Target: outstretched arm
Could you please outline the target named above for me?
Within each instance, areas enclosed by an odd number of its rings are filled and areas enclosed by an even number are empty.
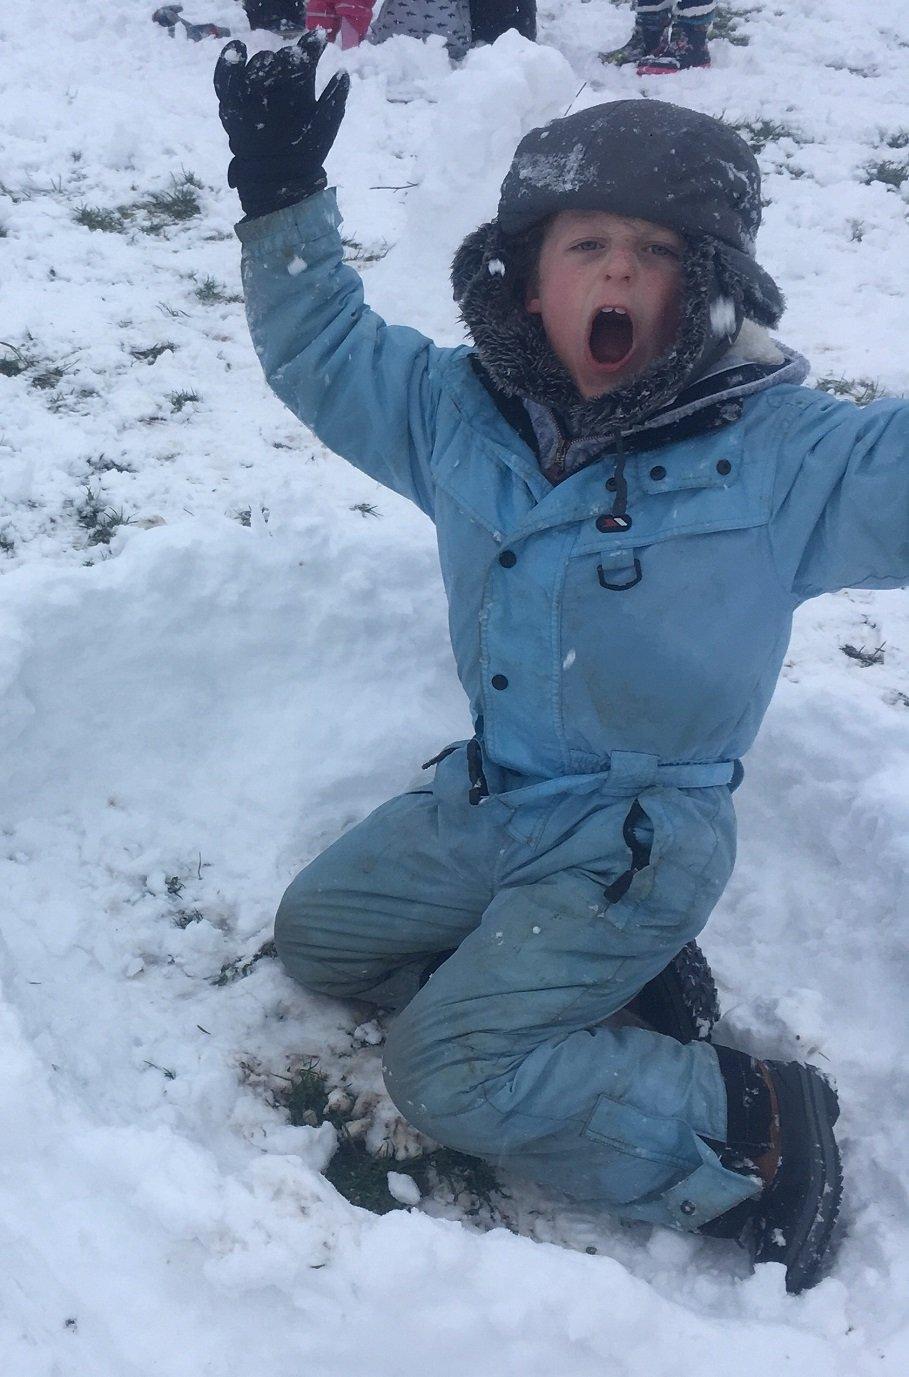
[[[334,194],[327,192],[323,164],[341,123],[349,82],[345,73],[332,78],[317,101],[314,74],[325,41],[318,32],[306,34],[295,47],[257,54],[247,63],[245,47],[237,41],[225,47],[214,75],[220,113],[234,154],[228,180],[237,188],[246,214],[237,231],[243,245],[243,280],[251,335],[269,382],[278,395],[328,446],[432,515],[432,486],[429,463],[442,377],[454,350],[440,350],[415,330],[389,326],[365,306],[359,275],[343,263]]]
[[[909,584],[909,402],[893,400],[875,402],[863,408],[802,388],[788,416],[781,419],[782,446],[771,531],[777,563],[798,601],[846,587],[893,588]]]

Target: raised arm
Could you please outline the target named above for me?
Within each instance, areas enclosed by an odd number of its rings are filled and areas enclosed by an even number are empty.
[[[323,167],[343,115],[349,80],[345,73],[332,78],[317,101],[314,76],[325,38],[312,31],[292,47],[256,54],[247,62],[244,44],[234,41],[223,50],[214,76],[220,112],[233,152],[228,181],[237,189],[246,215],[237,231],[243,245],[243,280],[251,335],[269,382],[280,398],[331,448],[432,515],[432,486],[429,463],[442,377],[455,350],[440,350],[416,331],[387,325],[365,306],[359,276],[343,262],[337,210]]]

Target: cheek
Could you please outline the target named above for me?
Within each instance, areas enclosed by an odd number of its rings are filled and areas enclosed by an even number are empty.
[[[662,345],[667,345],[673,342],[677,336],[681,320],[681,311],[682,298],[680,281],[674,281],[668,284],[663,284],[659,296],[659,334]]]

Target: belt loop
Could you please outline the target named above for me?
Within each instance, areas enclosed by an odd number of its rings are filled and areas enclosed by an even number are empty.
[[[659,756],[647,753],[616,751],[610,754],[608,781],[610,788],[617,785],[634,792],[654,786],[658,782]]]

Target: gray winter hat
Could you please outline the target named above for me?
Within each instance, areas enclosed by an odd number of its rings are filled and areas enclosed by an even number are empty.
[[[751,150],[733,129],[708,115],[658,100],[631,99],[597,105],[530,131],[520,143],[502,186],[497,221],[507,236],[520,233],[552,214],[567,210],[601,210],[658,223],[690,238],[711,237],[730,269],[766,308],[761,314],[771,320],[782,312],[782,296],[774,281],[755,261],[755,240],[761,219],[760,171]]]

